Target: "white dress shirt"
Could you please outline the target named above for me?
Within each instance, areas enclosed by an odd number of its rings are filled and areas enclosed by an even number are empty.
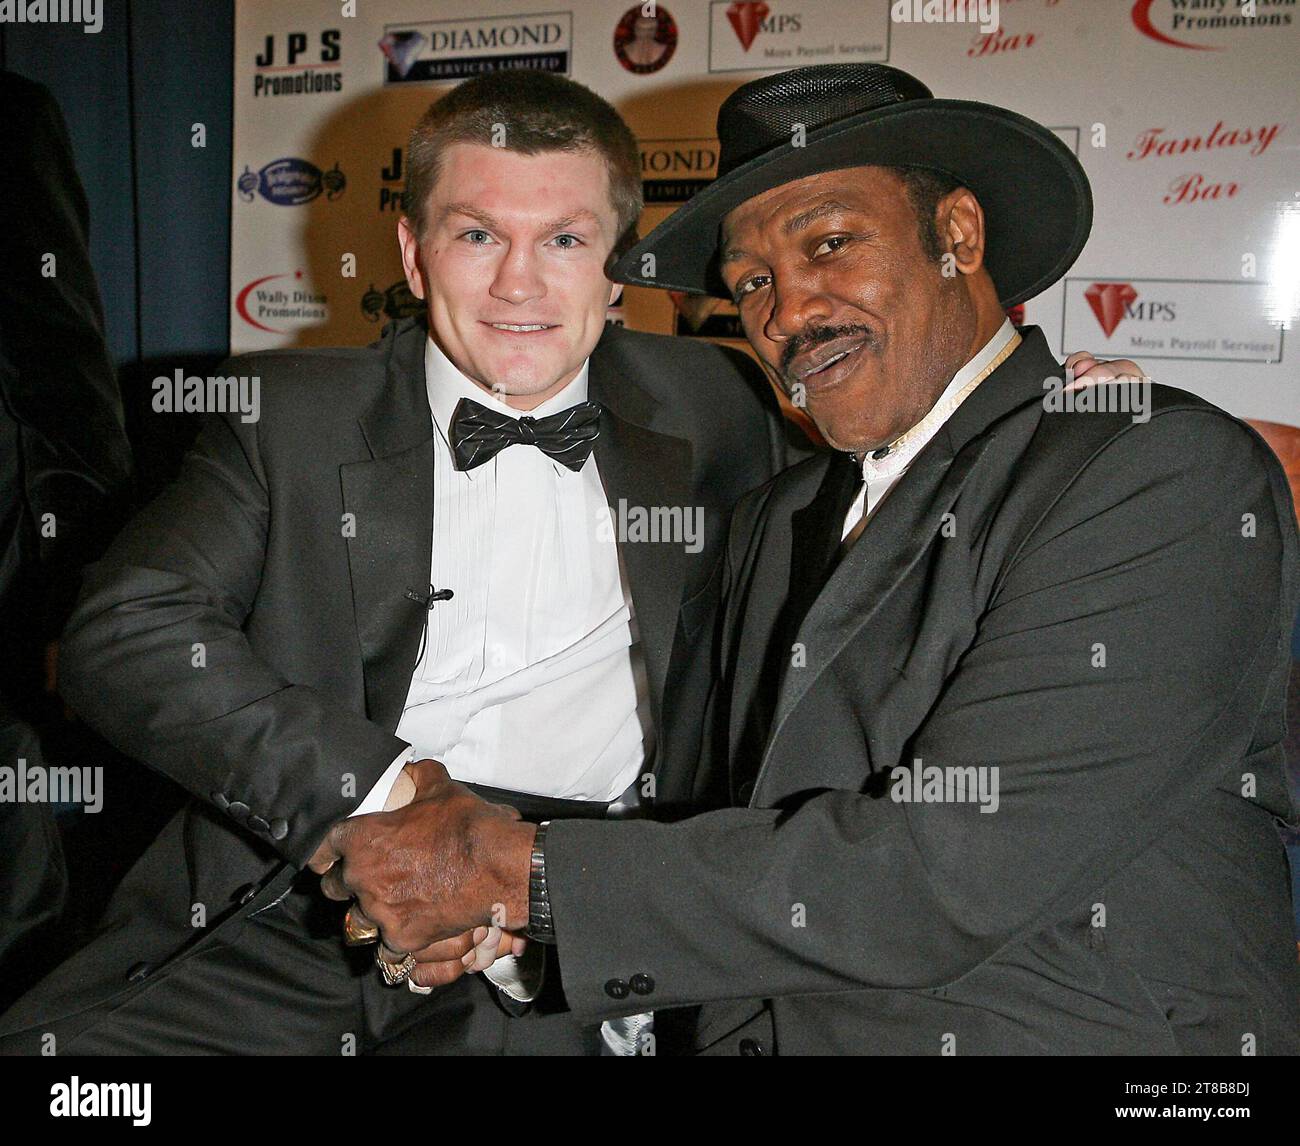
[[[464,397],[512,417],[545,417],[588,399],[588,364],[562,391],[530,411],[514,410],[465,377],[430,338],[426,343],[425,374],[434,432],[433,518],[430,584],[455,594],[430,608],[426,635],[396,734],[410,743],[352,815],[380,810],[404,762],[419,758],[438,758],[456,780],[557,798],[613,802],[618,799],[639,775],[653,741],[644,663],[607,499],[593,454],[577,473],[528,445],[509,446],[474,470],[458,471],[447,436],[456,404]]]
[[[939,398],[923,418],[902,436],[885,457],[874,460],[869,453],[862,462],[864,484],[846,515],[842,530],[842,541],[851,544],[888,494],[907,470],[913,460],[975,387],[970,383],[982,381],[981,375],[989,373],[998,358],[1019,335],[1008,318],[988,342],[956,373]]]

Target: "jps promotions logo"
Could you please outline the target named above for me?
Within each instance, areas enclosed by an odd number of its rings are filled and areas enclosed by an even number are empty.
[[[684,203],[715,178],[719,154],[719,144],[715,137],[643,140],[639,142],[644,201],[647,205]]]
[[[300,31],[267,35],[261,50],[254,60],[253,97],[310,95],[341,91],[343,74],[335,68],[341,59],[340,29],[327,29],[314,34]]]
[[[404,209],[405,176],[404,165],[404,153],[402,147],[391,147],[391,158],[388,164],[381,166],[380,171],[381,186],[379,193],[378,209],[381,213],[390,212],[401,213]]]
[[[1102,356],[1235,362],[1276,363],[1282,359],[1283,331],[1265,317],[1269,312],[1269,284],[1252,282],[1145,279],[1091,281],[1067,278],[1065,284],[1065,309],[1062,346],[1086,345]]]
[[[377,290],[373,284],[363,296],[361,302],[361,311],[368,322],[377,322],[382,317],[395,321],[408,317],[418,316],[424,313],[425,303],[411,294],[406,280],[402,279],[394,283],[383,291]]]
[[[235,300],[235,309],[241,320],[257,330],[275,334],[288,333],[295,329],[325,322],[329,316],[327,296],[322,292],[308,289],[304,284],[304,271],[261,276],[246,284],[238,293]]]
[[[710,0],[709,72],[777,70],[809,64],[879,61],[888,60],[890,31],[889,4],[854,0]]]
[[[329,201],[335,199],[344,191],[346,179],[337,162],[330,170],[323,172],[307,160],[295,158],[282,158],[273,161],[262,168],[260,172],[253,172],[247,165],[237,181],[237,191],[244,202],[252,202],[256,194],[279,206],[297,206],[310,202],[323,193]]]
[[[485,73],[522,68],[569,74],[572,48],[572,12],[550,12],[485,18],[432,21],[386,26],[378,45],[385,59],[384,84],[456,81]]]
[[[1269,30],[1292,26],[1297,8],[1297,0],[1136,0],[1131,10],[1131,21],[1142,34],[1161,44],[1196,51],[1221,51],[1257,36],[1267,35]]]

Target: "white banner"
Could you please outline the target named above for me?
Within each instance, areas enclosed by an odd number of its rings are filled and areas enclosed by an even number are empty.
[[[1002,0],[998,3],[891,4],[888,0],[677,0],[651,6],[615,0],[569,0],[556,6],[490,0],[237,0],[231,340],[234,349],[366,342],[413,304],[403,282],[395,232],[404,177],[402,148],[423,109],[462,78],[497,68],[536,66],[571,76],[615,103],[641,141],[647,200],[643,233],[715,175],[717,106],[741,82],[788,67],[853,59],[887,62],[917,75],[940,97],[983,100],[1014,109],[1051,127],[1079,156],[1091,179],[1097,208],[1091,241],[1067,279],[1024,306],[1024,320],[1041,326],[1058,353],[1080,348],[1138,359],[1155,378],[1196,392],[1243,416],[1300,424],[1300,377],[1289,330],[1300,306],[1300,141],[1300,6],[1293,0],[1223,0]],[[618,313],[629,325],[691,337],[739,338],[733,310],[725,303],[633,288]],[[983,30],[992,9],[997,28]]]

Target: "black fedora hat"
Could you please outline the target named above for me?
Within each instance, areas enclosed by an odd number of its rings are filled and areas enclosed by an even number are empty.
[[[610,266],[609,275],[616,282],[730,297],[717,270],[718,227],[728,212],[766,190],[819,173],[863,165],[920,166],[946,174],[976,194],[986,218],[985,262],[1004,306],[1012,306],[1041,292],[1062,276],[1080,254],[1091,228],[1092,200],[1087,177],[1075,155],[1047,128],[1014,112],[984,103],[934,98],[927,86],[905,72],[882,64],[834,64],[795,69],[747,83],[730,95],[719,110],[717,128],[721,151],[717,178]]]

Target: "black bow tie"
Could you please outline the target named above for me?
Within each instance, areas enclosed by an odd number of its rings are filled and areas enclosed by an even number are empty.
[[[581,469],[590,455],[599,432],[600,404],[590,401],[582,402],[561,412],[538,419],[528,416],[514,418],[488,408],[470,399],[461,398],[452,416],[449,438],[457,468],[465,472],[485,463],[506,447],[517,444],[533,445],[561,464],[576,472]]]

